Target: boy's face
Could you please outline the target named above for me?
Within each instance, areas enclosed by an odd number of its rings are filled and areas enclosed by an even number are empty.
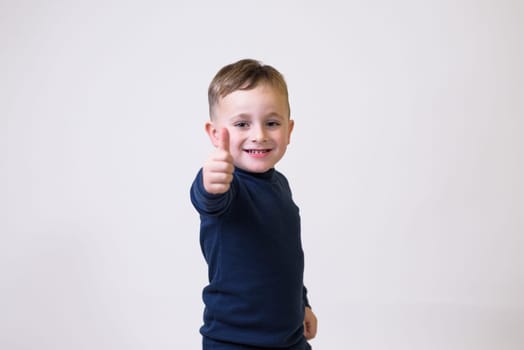
[[[286,97],[277,90],[266,84],[262,84],[250,90],[237,90],[220,99],[214,109],[213,121],[206,123],[206,130],[214,146],[218,146],[221,128],[227,128],[229,133],[229,151],[233,158],[235,166],[247,171],[261,173],[273,168],[278,161],[282,158],[290,141],[290,137],[294,124],[293,120],[289,120],[289,112]]]

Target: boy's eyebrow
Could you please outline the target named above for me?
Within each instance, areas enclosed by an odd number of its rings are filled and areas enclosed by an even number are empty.
[[[234,115],[229,118],[230,122],[231,120],[242,119],[251,119],[252,116],[250,114],[246,113],[241,113]],[[276,112],[270,112],[265,115],[264,118],[273,118],[286,119],[286,117]]]
[[[287,118],[285,116],[280,114],[276,112],[272,112],[267,115],[270,117],[275,117],[283,119]]]
[[[240,119],[252,118],[251,117],[251,115],[246,113],[238,113],[240,114],[236,114],[230,117],[229,120]]]

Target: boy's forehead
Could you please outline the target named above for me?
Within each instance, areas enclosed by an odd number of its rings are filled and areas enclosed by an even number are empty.
[[[250,89],[238,89],[224,96],[220,97],[217,101],[215,108],[217,107],[220,109],[224,107],[232,108],[239,107],[248,107],[254,105],[262,105],[273,108],[283,109],[287,111],[289,108],[287,96],[281,89],[270,85],[264,84],[266,85],[259,85]]]
[[[277,85],[266,82],[262,82],[248,88],[240,88],[227,93],[217,98],[214,104],[210,106],[211,119],[218,117],[219,111],[223,112],[225,107],[228,109],[241,106],[248,107],[260,104],[269,103],[273,108],[280,109],[284,109],[281,113],[288,117],[290,116],[290,109],[287,91]]]

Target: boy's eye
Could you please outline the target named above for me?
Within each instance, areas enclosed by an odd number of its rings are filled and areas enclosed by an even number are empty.
[[[276,127],[280,125],[280,122],[276,121],[268,121],[267,124],[267,126],[272,127]]]
[[[244,128],[248,126],[248,123],[246,122],[238,122],[234,124],[235,127]]]

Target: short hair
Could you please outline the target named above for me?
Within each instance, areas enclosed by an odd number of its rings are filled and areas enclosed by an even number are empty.
[[[208,89],[208,97],[210,118],[213,118],[213,109],[218,103],[220,99],[237,90],[250,90],[262,84],[267,84],[276,89],[285,96],[289,113],[290,109],[288,91],[286,82],[282,74],[272,66],[263,64],[262,62],[252,59],[243,59],[233,63],[229,64],[220,69],[211,82]]]

